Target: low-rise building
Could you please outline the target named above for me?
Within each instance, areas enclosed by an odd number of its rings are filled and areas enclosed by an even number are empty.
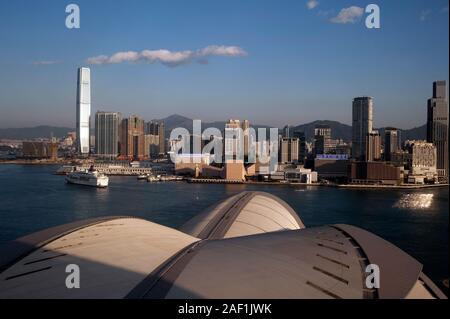
[[[349,179],[350,183],[355,184],[367,184],[396,185],[401,183],[400,168],[388,163],[384,162],[365,162],[352,162],[349,166]]]

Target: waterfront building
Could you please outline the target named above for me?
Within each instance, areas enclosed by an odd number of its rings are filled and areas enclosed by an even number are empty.
[[[366,161],[377,161],[381,159],[381,140],[380,135],[378,131],[373,131],[367,135],[366,138],[366,148],[365,157]]]
[[[297,138],[281,138],[280,143],[280,163],[289,163],[298,162],[299,148],[299,139]]]
[[[409,171],[408,178],[408,183],[421,184],[428,182],[433,182],[437,181],[438,176],[437,169],[437,148],[433,143],[429,143],[424,141],[405,141],[405,149],[409,152],[408,171]]]
[[[436,146],[437,152],[437,169],[438,173],[441,178],[448,179],[448,106],[446,96],[447,89],[445,81],[437,81],[433,83],[433,98],[428,99],[427,112],[427,142],[432,143]]]
[[[353,99],[352,112],[352,158],[359,160],[365,160],[366,140],[367,134],[371,133],[373,129],[373,97],[357,97]]]
[[[53,137],[51,141],[22,141],[22,156],[28,159],[50,159],[54,161],[58,159],[58,142]]]
[[[384,160],[387,161],[391,161],[392,159],[392,154],[398,152],[400,148],[400,131],[397,129],[392,127],[388,127],[385,129],[384,144]]]
[[[348,155],[336,154],[318,154],[314,160],[314,169],[318,174],[319,179],[336,180],[347,180],[348,171],[349,159]]]
[[[315,154],[328,154],[332,147],[331,142],[331,128],[327,125],[317,125],[315,126],[314,135],[314,144]]]
[[[144,120],[139,117],[133,114],[131,117],[123,119],[121,123],[120,151],[120,155],[123,159],[136,160],[140,160],[145,158],[145,143],[144,124]]]
[[[95,152],[97,157],[102,158],[110,159],[114,159],[118,156],[119,152],[119,137],[120,133],[119,130],[121,119],[121,114],[117,112],[108,112],[98,111],[95,115]]]
[[[350,183],[354,184],[377,185],[398,185],[401,181],[400,168],[388,163],[384,162],[374,162],[361,161],[350,163],[349,174],[349,179]]]
[[[76,120],[77,154],[85,156],[90,153],[90,125],[91,103],[90,71],[90,68],[83,67],[78,69],[77,90],[76,113]]]

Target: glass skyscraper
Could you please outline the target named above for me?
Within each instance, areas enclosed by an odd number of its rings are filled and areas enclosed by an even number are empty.
[[[352,124],[352,157],[358,160],[365,160],[366,150],[367,145],[366,142],[367,135],[372,132],[373,124],[373,97],[356,97],[353,101]]]
[[[80,155],[88,155],[90,151],[90,124],[91,102],[90,79],[90,69],[83,67],[78,69],[77,93],[76,114],[76,123],[77,153]]]

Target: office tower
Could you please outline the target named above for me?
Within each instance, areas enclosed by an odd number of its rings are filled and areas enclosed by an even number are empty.
[[[302,163],[304,163],[304,161],[307,155],[307,149],[306,140],[306,136],[304,131],[294,131],[293,133],[293,137],[298,139],[299,140],[299,144],[298,161]]]
[[[97,157],[104,158],[113,159],[117,157],[119,153],[119,129],[121,118],[121,114],[117,112],[108,112],[98,111],[95,115],[95,152]]]
[[[366,139],[366,143],[365,160],[370,162],[373,161],[377,161],[381,159],[381,140],[380,135],[378,131],[372,131],[371,133],[367,134]]]
[[[78,69],[77,90],[76,115],[76,121],[77,153],[80,155],[88,155],[90,151],[90,123],[91,103],[90,80],[90,69],[83,67]]]
[[[366,140],[367,134],[372,133],[373,123],[373,97],[357,97],[353,99],[352,112],[352,157],[358,160],[365,160]]]
[[[280,148],[280,162],[283,163],[289,163],[298,162],[299,146],[299,139],[297,138],[281,138],[280,143],[281,147]]]
[[[145,143],[144,124],[144,120],[134,115],[129,118],[123,119],[121,123],[121,144],[120,153],[121,157],[128,159],[139,160],[145,158]]]
[[[432,143],[436,146],[437,152],[437,169],[439,177],[444,178],[448,178],[448,107],[446,97],[446,81],[437,81],[433,83],[433,97],[428,100],[427,113],[427,142]]]
[[[331,128],[327,125],[316,125],[315,128],[315,141],[314,139],[315,154],[327,154],[332,146],[331,143]]]
[[[394,153],[398,152],[400,148],[400,136],[399,131],[395,128],[389,127],[385,129],[384,148],[384,157],[385,161],[391,161],[392,156],[390,156]]]

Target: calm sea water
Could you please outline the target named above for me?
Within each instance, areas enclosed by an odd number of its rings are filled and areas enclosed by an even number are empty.
[[[112,215],[128,215],[141,217],[158,223],[176,228],[207,207],[222,199],[245,190],[257,190],[269,192],[282,198],[296,210],[307,227],[335,223],[346,223],[364,228],[390,241],[423,263],[425,272],[438,284],[448,277],[449,263],[449,188],[421,190],[392,191],[384,190],[348,190],[324,187],[199,184],[188,184],[183,182],[151,183],[137,180],[133,177],[110,177],[110,185],[106,190],[65,184],[63,176],[52,175],[58,167],[52,166],[0,165],[0,244],[26,234],[57,225],[87,218]]]

